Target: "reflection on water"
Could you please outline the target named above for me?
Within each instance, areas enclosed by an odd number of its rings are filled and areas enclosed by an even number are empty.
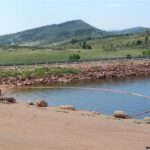
[[[42,88],[38,87],[39,88],[32,88],[16,89],[9,93],[7,94],[16,97],[17,100],[28,101],[28,100],[35,101],[39,100],[40,99],[44,99],[48,102],[50,106],[67,105],[72,105],[76,107],[78,109],[83,109],[91,111],[97,111],[106,114],[111,114],[116,110],[122,110],[132,115],[146,110],[150,110],[150,99],[142,97],[143,96],[128,94],[134,92],[135,93],[147,96],[150,96],[150,79],[148,78],[140,78],[142,79],[137,78],[139,79],[118,80],[114,80],[85,82],[79,82],[67,84],[59,85],[51,85],[50,88],[46,87]],[[140,116],[141,119],[145,116]]]

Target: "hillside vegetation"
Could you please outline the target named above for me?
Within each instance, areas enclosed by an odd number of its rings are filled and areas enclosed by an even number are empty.
[[[104,58],[125,57],[132,58],[130,57],[137,56],[150,55],[150,32],[148,28],[139,27],[113,32],[108,32],[100,30],[88,24],[81,20],[75,20],[60,24],[47,26],[29,30],[13,34],[2,36],[0,36],[0,65],[7,64],[22,64],[41,63],[45,63],[53,61],[55,62],[60,61],[67,61],[71,60],[72,61],[81,59],[82,60],[90,59],[91,60]]]
[[[53,48],[45,47],[47,48],[32,47],[28,47],[8,46],[1,46],[0,51],[0,64],[17,64],[22,63],[22,64],[47,62],[54,61],[67,61],[72,58],[78,58],[83,60],[88,59],[112,58],[117,57],[126,57],[149,55],[150,49],[150,37],[149,32],[145,32],[143,33],[131,35],[125,35],[121,36],[104,38],[95,39],[79,40],[75,40],[72,44],[72,40],[64,44],[60,44],[59,46]],[[85,46],[87,47],[82,47]]]
[[[30,46],[47,46],[53,43],[54,45],[60,42],[60,43],[68,41],[72,39],[73,38],[83,39],[89,37],[95,38],[104,36],[105,35],[105,31],[100,30],[88,24],[81,20],[75,20],[71,21],[59,24],[50,25],[37,28],[28,30],[22,32],[18,32],[18,33],[1,36],[0,37],[0,45],[11,45]]]
[[[136,27],[128,29],[126,29],[118,31],[104,31],[95,27],[81,20],[72,20],[74,21],[70,21],[58,24],[49,25],[24,31],[12,34],[11,34],[0,36],[0,45],[7,46],[15,45],[22,46],[26,46],[49,47],[53,47],[69,42],[73,39],[82,40],[89,39],[93,39],[116,36],[124,35],[129,34],[134,34],[146,32],[149,28],[140,27]]]

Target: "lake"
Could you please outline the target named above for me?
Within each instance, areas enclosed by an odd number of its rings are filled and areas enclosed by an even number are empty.
[[[19,101],[35,101],[43,99],[47,101],[48,102],[50,106],[68,105],[72,105],[79,109],[99,112],[110,115],[111,114],[116,110],[122,110],[126,112],[131,115],[148,110],[150,110],[150,78],[137,78],[139,79],[106,80],[98,81],[82,82],[72,83],[66,84],[52,85],[48,87],[38,87],[22,88],[18,88],[13,90],[6,94],[9,96],[13,96],[14,97]],[[137,117],[141,119],[146,116],[150,116],[150,114],[147,114],[139,117]]]

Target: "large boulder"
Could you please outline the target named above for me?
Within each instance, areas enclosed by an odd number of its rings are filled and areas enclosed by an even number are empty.
[[[124,119],[128,118],[128,114],[122,111],[115,111],[113,114],[114,117],[117,118],[123,118]]]
[[[150,124],[150,117],[145,117],[144,119],[144,123],[149,124]]]
[[[61,109],[68,110],[72,110],[72,111],[76,110],[74,106],[68,105],[62,105],[58,107]]]
[[[39,100],[41,101],[36,102],[36,106],[41,107],[48,107],[48,103],[44,100]]]

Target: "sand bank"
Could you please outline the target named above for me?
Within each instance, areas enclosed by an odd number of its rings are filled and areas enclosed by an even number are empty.
[[[84,111],[71,111],[61,110],[58,108],[51,107],[45,108],[38,108],[35,106],[28,106],[25,104],[0,104],[0,150],[19,150],[17,149],[25,150],[144,150],[146,146],[150,146],[150,125],[138,122],[134,120],[121,120],[115,119],[109,116],[100,115],[96,115],[90,112]]]

